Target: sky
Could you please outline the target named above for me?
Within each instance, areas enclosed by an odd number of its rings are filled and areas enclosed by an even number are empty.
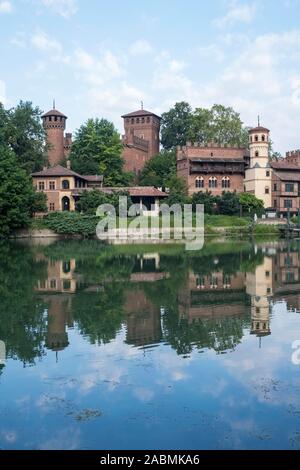
[[[174,0],[0,0],[0,99],[7,108],[15,106],[21,99],[31,101],[45,111],[51,110],[54,97],[58,109],[68,116],[68,131],[73,132],[90,117],[103,117],[113,121],[122,134],[122,114],[140,109],[142,100],[145,108],[158,114],[166,111],[178,101],[188,101],[192,107],[209,107],[216,103],[231,106],[240,113],[244,126],[255,126],[259,115],[262,124],[270,129],[275,150],[283,152],[300,148],[300,0]]]

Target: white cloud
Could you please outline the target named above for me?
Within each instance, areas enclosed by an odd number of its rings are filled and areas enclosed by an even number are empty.
[[[5,82],[1,80],[0,81],[0,103],[4,104],[6,103]]]
[[[228,10],[226,14],[222,17],[217,18],[213,20],[213,25],[219,28],[224,28],[232,25],[236,23],[250,23],[254,19],[257,9],[256,3],[241,3],[236,0],[228,0],[227,2]]]
[[[147,41],[143,39],[140,39],[135,42],[130,46],[129,51],[133,56],[144,56],[149,54],[153,52],[153,49],[150,43]]]
[[[41,0],[43,5],[47,7],[53,11],[54,12],[65,18],[68,18],[72,16],[76,13],[78,9],[78,5],[76,0]]]
[[[57,62],[69,63],[70,59],[69,57],[65,55],[61,43],[47,35],[44,31],[40,31],[36,33],[31,37],[31,44],[37,49],[49,55],[50,59]]]
[[[25,33],[21,32],[17,32],[15,36],[12,38],[10,42],[11,44],[21,48],[25,48],[27,44],[26,37]]]
[[[12,6],[11,2],[7,0],[2,0],[4,1],[0,1],[0,13],[11,13],[13,9]]]

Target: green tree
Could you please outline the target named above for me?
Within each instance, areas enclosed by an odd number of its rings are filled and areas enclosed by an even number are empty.
[[[222,196],[217,199],[217,209],[219,213],[219,214],[226,215],[239,215],[240,211],[240,205],[239,198],[237,194],[232,192],[223,192]]]
[[[117,191],[112,194],[106,194],[98,190],[94,190],[92,191],[84,191],[79,200],[76,207],[78,211],[88,214],[95,214],[98,207],[103,204],[110,204],[114,206],[116,211],[118,215],[119,209],[119,196],[126,196],[128,199],[128,208],[131,204],[131,200],[128,192],[124,191]]]
[[[7,111],[2,107],[0,110],[0,141],[2,135],[3,143],[10,146],[16,155],[18,164],[29,174],[42,169],[46,160],[45,146],[46,138],[45,131],[42,124],[41,117],[42,112],[38,107],[34,107],[32,103],[20,101],[18,106]]]
[[[216,203],[217,199],[215,196],[213,196],[211,192],[205,191],[207,192],[198,192],[193,194],[192,199],[193,210],[195,211],[195,205],[200,204],[204,205],[204,209],[205,213],[210,215],[214,213]]]
[[[189,202],[188,199],[187,194],[188,192],[186,183],[183,178],[178,177],[174,175],[167,181],[167,185],[169,189],[169,196],[166,200],[165,203],[170,205],[177,204],[184,204],[188,202]]]
[[[129,179],[129,175],[122,172],[123,161],[121,156],[122,150],[122,144],[119,134],[112,123],[105,119],[95,119],[90,119],[76,131],[75,138],[71,151],[70,158],[72,165],[72,169],[77,172],[84,175],[89,174],[93,175],[100,174],[104,176],[105,185],[110,186],[128,184]]]
[[[175,149],[179,145],[185,145],[188,139],[188,137],[192,119],[192,109],[187,102],[180,102],[175,104],[175,106],[168,111],[162,114],[161,127],[161,140],[162,144],[165,149]]]
[[[147,162],[144,168],[141,173],[140,180],[140,185],[148,186],[165,187],[167,182],[172,176],[176,175],[176,155],[175,151],[171,150],[162,150],[160,153]]]
[[[25,227],[29,224],[31,216],[35,206],[36,198],[36,194],[31,179],[22,168],[18,166],[16,157],[12,151],[4,146],[0,144],[0,237],[7,237],[16,229]]]
[[[239,202],[242,207],[243,212],[245,215],[257,213],[257,215],[261,215],[263,213],[264,209],[264,203],[261,199],[255,198],[257,197],[252,194],[248,193],[241,193],[239,196]]]

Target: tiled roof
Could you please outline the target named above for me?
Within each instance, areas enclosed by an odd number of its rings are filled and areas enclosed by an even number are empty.
[[[300,171],[298,172],[284,172],[276,171],[275,174],[280,180],[285,181],[289,181],[300,182]]]
[[[244,161],[245,160],[241,157],[242,158],[230,158],[210,157],[189,157],[191,163],[227,163],[225,162],[232,163],[243,163]]]
[[[103,176],[99,175],[81,175],[77,173],[70,169],[64,167],[60,165],[56,165],[58,166],[48,168],[42,171],[34,173],[30,176],[35,177],[46,177],[73,176],[79,178],[80,178],[89,182],[102,182],[103,180]]]
[[[270,130],[266,128],[261,126],[257,126],[257,127],[250,129],[249,132],[251,133],[268,132],[266,133],[270,132]]]
[[[132,112],[121,116],[122,118],[133,117],[150,116],[155,116],[160,119],[161,119],[160,116],[159,116],[154,113],[150,112],[146,110],[137,110],[139,111]]]
[[[59,111],[55,109],[53,109],[51,110],[46,113],[42,115],[42,119],[43,117],[52,116],[59,116],[67,118],[68,117],[64,115],[64,114]]]
[[[100,189],[100,191],[110,194],[114,192],[128,192],[130,196],[135,197],[167,197],[168,195],[164,192],[152,186],[142,186],[140,187],[105,187]]]
[[[300,166],[285,161],[282,161],[278,162],[271,162],[271,167],[274,169],[289,171],[293,170],[296,171],[300,171]]]

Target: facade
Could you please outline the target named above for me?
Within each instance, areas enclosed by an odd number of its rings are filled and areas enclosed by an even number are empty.
[[[84,176],[80,175],[68,168],[67,169],[59,165],[54,167],[46,168],[43,171],[32,174],[33,183],[37,190],[37,191],[44,192],[47,196],[47,207],[49,212],[58,211],[74,211],[76,207],[76,202],[80,196],[80,193],[84,190],[98,189],[102,187],[103,181],[103,177],[94,175],[88,176]]]
[[[142,109],[135,112],[123,115],[125,134],[122,139],[124,148],[123,152],[124,166],[124,171],[133,172],[137,178],[145,165],[152,157],[159,153],[160,147],[160,117],[151,112]]]
[[[257,126],[249,131],[250,162],[249,166],[246,170],[245,174],[244,191],[254,195],[259,199],[263,200],[265,209],[272,207],[272,172],[269,161],[269,138],[270,130],[261,126]]]
[[[245,171],[249,158],[249,152],[244,148],[222,146],[212,143],[207,145],[192,143],[188,142],[186,146],[177,148],[177,174],[184,179],[187,185],[189,196],[197,192],[203,192],[208,191],[215,195],[220,195],[225,191],[242,193],[244,189],[244,177]]]
[[[286,217],[289,212],[291,216],[299,214],[300,202],[300,163],[290,163],[290,159],[286,158],[284,162],[277,162],[271,163],[272,169],[272,203],[278,214]],[[292,161],[298,162],[293,158],[292,156]]]
[[[67,117],[56,109],[53,105],[53,109],[49,111],[42,116],[43,124],[45,130],[47,135],[48,153],[48,161],[50,168],[58,165],[68,158],[70,151],[72,143],[72,134],[70,133],[64,134],[66,126]]]

